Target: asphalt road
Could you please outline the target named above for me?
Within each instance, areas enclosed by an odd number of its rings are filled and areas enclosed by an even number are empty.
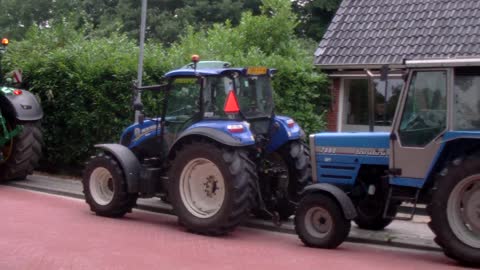
[[[441,249],[433,240],[434,236],[426,224],[429,220],[429,217],[421,216],[417,216],[411,221],[406,221],[396,220],[385,229],[381,231],[375,231],[363,230],[353,225],[347,241],[361,243],[376,244],[407,248],[422,249],[440,251]],[[23,181],[15,181],[4,183],[10,186],[75,198],[79,199],[83,199],[83,195],[81,182],[77,180],[69,178],[67,179],[49,175],[49,176],[35,174],[29,176]],[[244,225],[248,227],[265,229],[266,230],[286,233],[295,234],[292,220],[285,222],[280,226],[276,226],[269,220],[252,219],[247,220]],[[161,202],[159,198],[151,198],[149,199],[139,199],[137,203],[137,208],[143,210],[159,213],[168,214],[173,214],[170,205]]]
[[[383,269],[396,270],[417,269],[421,270],[464,269],[445,257],[441,252],[416,250],[345,243],[336,250],[323,250],[304,247],[295,235],[272,232],[256,229],[240,228],[228,237],[209,237],[188,233],[178,226],[174,216],[136,210],[122,219],[113,219],[98,217],[91,213],[83,200],[57,196],[0,185],[0,270],[21,269],[179,269],[265,269],[330,269],[366,270]]]

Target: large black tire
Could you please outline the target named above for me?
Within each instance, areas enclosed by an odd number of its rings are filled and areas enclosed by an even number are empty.
[[[299,203],[295,216],[295,231],[303,243],[310,247],[314,247],[330,249],[335,248],[345,241],[351,229],[351,222],[345,218],[342,208],[340,207],[338,203],[328,196],[320,193],[313,193],[305,196]]]
[[[232,149],[201,141],[196,141],[190,144],[186,144],[177,151],[169,171],[169,178],[170,182],[169,195],[175,213],[178,217],[179,224],[183,225],[188,230],[196,233],[210,235],[223,235],[230,232],[247,218],[249,213],[255,202],[254,191],[257,178],[255,164],[248,157],[247,153],[240,149]],[[208,213],[200,211],[196,204],[187,198],[194,197],[190,193],[186,195],[185,190],[186,181],[190,181],[191,177],[181,179],[183,172],[187,173],[195,165],[197,161],[206,163],[213,167],[211,174],[215,177],[201,177],[197,174],[187,174],[195,176],[192,182],[192,187],[188,184],[189,188],[194,189],[193,185],[199,181],[203,181],[204,189],[200,189],[200,194],[207,193],[209,178],[215,182],[214,186],[221,187],[211,191],[211,196],[219,196],[215,192],[223,188],[224,196],[219,201],[219,205],[217,209]]]
[[[377,231],[383,230],[394,221],[393,220],[392,218],[384,218],[383,216],[383,212],[382,210],[382,214],[371,216],[366,215],[362,212],[360,212],[358,206],[357,208],[357,212],[358,214],[354,221],[357,225],[359,228],[368,230]],[[392,206],[391,208],[396,208],[392,211],[390,208],[389,211],[391,215],[396,214],[398,207],[396,207]]]
[[[356,198],[355,202],[357,213],[357,217],[353,220],[359,228],[368,230],[377,231],[382,230],[394,221],[394,219],[390,217],[395,217],[398,211],[398,204],[392,204],[390,205],[387,213],[388,217],[384,217],[384,210],[387,204],[388,188],[388,181],[375,177],[374,176],[372,183],[375,184],[376,191],[374,195],[368,195],[366,190],[361,198]],[[367,190],[371,183],[365,183],[361,183]]]
[[[385,209],[387,202],[387,190],[382,189],[377,186],[377,190],[375,195],[371,195],[365,194],[365,197],[361,199],[356,201],[357,216],[354,220],[358,227],[362,229],[374,231],[379,231],[384,229],[393,222],[394,219],[389,217],[393,217],[397,215],[398,209],[398,204],[391,204],[388,209],[388,217],[383,217],[383,213]]]
[[[436,178],[431,201],[427,208],[427,210],[431,218],[429,226],[436,235],[435,241],[443,248],[445,254],[449,257],[469,266],[480,267],[480,214],[477,207],[476,212],[468,212],[475,211],[474,206],[478,207],[480,187],[480,159],[471,157],[463,161],[457,160],[452,163],[443,173]],[[459,195],[458,190],[471,181],[473,181],[471,189],[466,191],[474,193],[469,195],[470,200],[461,205],[463,211],[469,213],[473,223],[468,227],[459,223],[458,220],[462,220],[460,210],[457,212],[451,210],[456,199],[465,199]],[[458,237],[463,234],[464,236]]]
[[[42,144],[43,144],[42,135],[40,128],[40,121],[34,122],[26,122],[20,123],[23,127],[22,131],[3,147],[3,149],[5,160],[0,165],[0,181],[17,180],[25,179],[26,176],[32,173],[35,167],[36,167],[41,156]]]
[[[274,153],[282,158],[288,172],[288,185],[287,196],[282,198],[277,198],[277,202],[276,205],[267,205],[267,210],[278,213],[280,220],[287,220],[294,214],[296,205],[300,199],[302,191],[307,185],[311,183],[311,169],[309,147],[301,140],[296,141],[292,141],[279,149],[278,153]],[[265,214],[260,210],[256,210],[255,215],[260,218],[267,218]],[[277,191],[272,189],[271,193],[275,193]],[[270,194],[264,194],[264,198]]]
[[[127,193],[127,185],[124,174],[121,167],[115,159],[111,155],[101,152],[89,160],[83,173],[83,177],[82,181],[83,187],[83,192],[85,196],[86,203],[90,206],[90,210],[100,216],[111,217],[115,218],[122,217],[127,213],[131,212],[136,203],[138,196],[136,193]],[[107,181],[107,182],[102,192],[101,181]],[[105,194],[109,194],[111,191],[111,197],[104,197]]]

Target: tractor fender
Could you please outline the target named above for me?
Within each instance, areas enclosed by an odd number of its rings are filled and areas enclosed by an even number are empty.
[[[285,116],[275,116],[273,120],[275,128],[271,135],[270,142],[266,148],[267,154],[275,151],[290,141],[295,140],[303,139],[305,135],[303,131],[297,123],[293,122],[293,126],[291,127],[288,126],[288,121],[293,121],[292,118]]]
[[[302,197],[308,194],[321,193],[329,195],[337,201],[341,207],[344,215],[346,219],[350,220],[354,219],[357,215],[356,209],[352,201],[344,191],[337,187],[331,184],[325,183],[316,183],[318,184],[313,184],[306,187],[304,189],[302,192]]]
[[[256,142],[250,137],[244,139],[230,135],[223,131],[214,128],[204,127],[195,127],[197,128],[192,128],[185,131],[179,136],[171,146],[170,150],[174,148],[174,146],[186,137],[194,135],[206,137],[213,140],[218,142],[221,144],[230,146],[235,147],[240,147],[250,145],[252,145]]]
[[[30,92],[25,90],[21,90],[23,94],[17,95],[9,94],[3,96],[3,105],[10,106],[10,110],[14,113],[16,119],[22,121],[34,121],[39,120],[43,118],[43,111],[36,97]]]
[[[120,164],[123,170],[123,172],[126,178],[127,185],[127,189],[129,193],[135,193],[139,192],[140,181],[141,165],[139,161],[132,151],[128,148],[122,145],[118,144],[98,144],[94,146],[108,153],[113,155]]]

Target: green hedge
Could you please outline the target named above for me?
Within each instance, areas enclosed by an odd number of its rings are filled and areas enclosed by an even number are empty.
[[[88,31],[76,31],[66,23],[47,29],[32,28],[24,41],[12,42],[3,64],[10,68],[21,67],[24,72],[25,87],[37,95],[41,100],[45,115],[42,126],[44,131],[45,149],[44,166],[51,168],[79,167],[92,152],[95,143],[118,141],[122,130],[133,121],[131,82],[136,78],[138,50],[136,42],[120,34],[113,34],[108,38],[94,38],[87,35]],[[324,127],[324,105],[328,104],[327,81],[325,76],[314,71],[312,65],[312,52],[303,48],[304,43],[296,38],[293,30],[297,21],[290,9],[290,0],[265,0],[262,16],[253,16],[249,13],[244,14],[239,26],[233,27],[227,22],[199,32],[189,29],[179,42],[167,48],[159,44],[147,44],[145,53],[144,84],[158,82],[163,74],[170,69],[181,66],[188,62],[191,54],[200,54],[203,60],[227,60],[237,66],[265,65],[279,69],[274,81],[276,108],[278,113],[292,116],[308,132],[321,131]]]

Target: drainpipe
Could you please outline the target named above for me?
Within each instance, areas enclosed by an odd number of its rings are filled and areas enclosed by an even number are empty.
[[[369,122],[368,120],[369,126],[369,132],[374,132],[375,114],[374,108],[375,104],[375,93],[373,77],[374,77],[373,73],[368,69],[364,69],[368,77],[368,114]]]

